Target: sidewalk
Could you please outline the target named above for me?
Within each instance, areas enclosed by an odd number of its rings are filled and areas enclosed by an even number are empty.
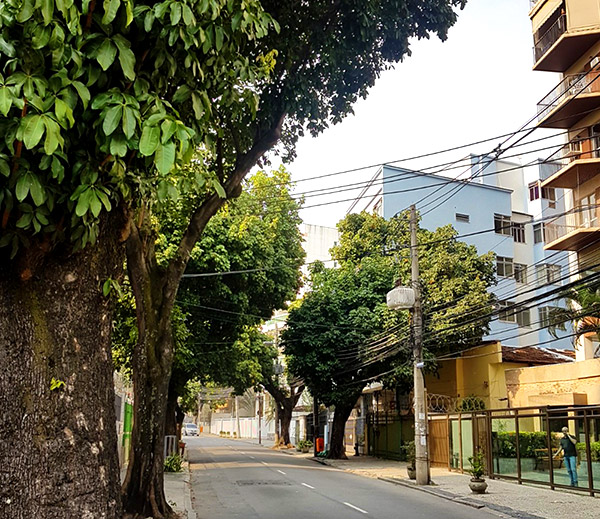
[[[164,488],[167,501],[180,516],[181,519],[196,519],[196,514],[192,507],[190,485],[190,472],[188,462],[185,461],[182,472],[176,473],[164,472]]]
[[[336,468],[368,477],[376,478],[393,483],[411,487],[420,491],[424,491],[442,498],[451,500],[478,508],[486,507],[507,516],[522,519],[570,519],[574,517],[578,519],[594,519],[600,517],[600,499],[592,498],[588,494],[561,490],[553,491],[548,487],[520,484],[511,481],[486,479],[488,485],[487,494],[478,495],[471,493],[468,484],[470,476],[448,471],[444,468],[432,468],[431,473],[432,485],[425,487],[419,487],[407,477],[406,463],[363,456],[359,457],[351,457],[347,460],[317,460]]]

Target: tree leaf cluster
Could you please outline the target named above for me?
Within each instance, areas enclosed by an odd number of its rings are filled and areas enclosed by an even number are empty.
[[[332,248],[332,256],[341,266],[337,269],[315,268],[311,279],[312,289],[296,307],[292,308],[283,340],[290,370],[306,380],[308,388],[327,405],[352,406],[367,381],[381,380],[388,384],[405,383],[412,372],[412,350],[408,311],[389,311],[386,305],[386,294],[398,282],[409,287],[411,276],[409,249],[410,239],[407,213],[387,221],[378,215],[363,213],[349,215],[338,224],[340,235],[339,243]],[[495,281],[493,255],[478,256],[475,248],[455,239],[457,233],[450,225],[433,231],[422,229],[418,231],[420,275],[424,321],[424,354],[426,359],[476,345],[488,329],[494,298],[487,290]]]
[[[244,45],[265,35],[268,29],[278,26],[257,0],[169,0],[158,2],[115,0],[82,3],[71,0],[10,0],[0,3],[0,204],[3,231],[0,246],[9,246],[13,257],[21,246],[30,246],[32,238],[65,241],[77,249],[97,240],[100,213],[110,211],[122,201],[130,203],[139,196],[140,181],[148,177],[158,187],[177,165],[188,161],[199,144],[210,151],[215,135],[213,112],[236,103],[236,110],[249,111],[256,105],[251,83],[268,74],[268,65],[250,60],[240,52]]]

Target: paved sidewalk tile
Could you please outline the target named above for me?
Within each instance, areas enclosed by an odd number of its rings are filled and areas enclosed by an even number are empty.
[[[471,492],[468,486],[470,476],[447,471],[441,468],[432,468],[431,475],[433,484],[426,487],[417,487],[408,477],[406,471],[406,463],[380,459],[367,456],[359,457],[351,457],[347,460],[326,460],[328,465],[364,476],[377,478],[404,485],[478,508],[484,506],[508,516],[523,519],[594,519],[600,517],[600,499],[591,497],[587,494],[561,490],[553,491],[547,487],[521,484],[514,482],[499,480],[488,480],[487,494],[476,495]]]

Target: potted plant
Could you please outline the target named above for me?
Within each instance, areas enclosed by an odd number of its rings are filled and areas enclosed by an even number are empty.
[[[313,446],[313,442],[310,440],[304,440],[300,442],[301,446],[301,451],[304,453],[308,453],[309,451]]]
[[[472,492],[478,494],[484,494],[487,488],[487,483],[484,479],[483,476],[485,472],[485,460],[483,452],[479,449],[472,456],[468,458],[471,468],[468,472],[472,477],[469,483],[469,486]]]
[[[416,480],[416,468],[415,464],[416,460],[416,454],[415,445],[414,441],[410,441],[401,447],[404,451],[407,463],[407,472],[409,479]]]

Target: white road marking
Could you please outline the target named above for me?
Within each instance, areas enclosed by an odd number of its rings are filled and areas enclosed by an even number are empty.
[[[368,514],[368,512],[351,504],[352,503],[344,502],[344,504],[364,514]]]
[[[302,483],[302,485],[308,488],[312,489],[316,488],[308,484],[304,483]]]
[[[262,461],[261,462],[262,464],[266,466],[268,465],[266,462]]]
[[[255,457],[253,456],[249,456],[251,459],[255,459]]]
[[[286,475],[286,473],[285,472],[281,470],[277,470],[277,472],[282,473],[280,474]]]

